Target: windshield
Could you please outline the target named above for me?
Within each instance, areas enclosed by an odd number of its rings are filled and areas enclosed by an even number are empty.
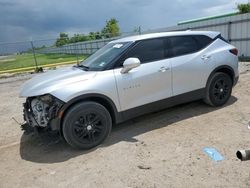
[[[118,56],[128,48],[132,43],[133,42],[122,42],[120,43],[110,43],[106,45],[87,58],[87,59],[79,63],[81,64],[77,65],[84,68],[84,70],[97,71],[99,71],[104,70],[104,69],[112,60]]]

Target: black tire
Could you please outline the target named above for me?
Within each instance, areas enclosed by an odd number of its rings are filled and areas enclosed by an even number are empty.
[[[229,75],[221,72],[218,72],[213,75],[212,76],[208,82],[206,89],[206,95],[204,101],[208,104],[212,106],[221,106],[225,104],[229,99],[231,95],[232,91],[233,84],[232,80]]]
[[[111,117],[107,109],[102,105],[95,102],[84,102],[77,104],[68,110],[66,114],[63,122],[62,131],[65,139],[68,144],[75,148],[82,149],[89,149],[94,147],[102,143],[108,136],[111,131],[112,127],[112,122]]]

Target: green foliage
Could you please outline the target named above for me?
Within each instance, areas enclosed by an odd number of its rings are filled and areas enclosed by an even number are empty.
[[[109,19],[111,20],[106,21],[106,26],[103,28],[102,33],[105,38],[109,38],[119,36],[120,32],[120,27],[119,29],[118,21],[114,18]]]
[[[237,8],[241,14],[248,13],[250,13],[250,3],[245,3],[247,4],[239,4],[238,3]]]
[[[102,39],[102,34],[100,32],[96,32],[95,34],[95,38],[98,39]]]
[[[58,47],[69,43],[69,39],[68,34],[61,32],[59,38],[56,40],[55,45]]]
[[[11,69],[28,67],[35,66],[33,54],[31,53],[25,53],[21,54],[8,56],[4,59],[0,59],[0,71],[7,70],[11,70]],[[76,55],[66,54],[36,54],[36,58],[38,63],[38,66],[58,63],[70,61],[75,61],[77,60]],[[86,58],[86,56],[82,55],[81,55],[78,57],[80,61],[81,60]]]
[[[102,39],[103,37],[101,33],[99,32],[90,32],[88,36],[89,40],[93,40]]]
[[[86,41],[89,40],[89,37],[85,35],[81,34],[74,34],[74,36],[69,39],[69,43],[73,43]]]
[[[88,36],[89,40],[95,40],[96,38],[95,32],[90,32]]]
[[[114,18],[109,19],[111,20],[106,21],[106,25],[105,26],[102,30],[101,32],[89,32],[89,34],[88,35],[78,34],[74,34],[74,36],[70,37],[69,37],[67,33],[60,33],[59,38],[57,38],[55,43],[54,45],[58,47],[66,44],[80,42],[91,40],[95,40],[104,38],[108,38],[115,37],[120,35],[120,29],[118,23],[118,21]]]

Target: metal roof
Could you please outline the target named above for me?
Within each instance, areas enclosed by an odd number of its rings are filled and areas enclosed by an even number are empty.
[[[229,13],[217,15],[213,16],[203,17],[202,18],[194,19],[183,21],[177,23],[177,25],[181,25],[186,24],[197,22],[209,20],[220,18],[231,16],[233,16],[239,14],[239,12],[232,12],[234,13]]]

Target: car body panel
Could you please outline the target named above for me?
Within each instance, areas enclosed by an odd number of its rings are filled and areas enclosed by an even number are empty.
[[[129,72],[125,74],[121,74],[121,69],[115,69],[114,71],[116,79],[118,92],[122,111],[149,103],[166,98],[171,97],[172,95],[171,68],[171,64],[169,58],[164,60],[156,61],[149,63],[142,64],[138,67],[133,69]]]
[[[214,42],[202,50],[195,53],[185,55],[172,58],[172,62],[173,80],[172,79],[173,85],[173,96],[177,95],[206,87],[207,80],[210,75],[216,67],[224,66],[226,65],[232,67],[235,73],[235,77],[239,76],[238,67],[238,62],[237,57],[229,52],[230,49],[234,48],[234,47],[219,39],[216,39]]]
[[[102,94],[110,98],[114,103],[119,110],[119,103],[117,95],[116,90],[115,80],[113,70],[96,72],[79,70],[80,68],[68,67],[63,69],[53,70],[49,71],[36,76],[30,80],[25,83],[22,88],[20,94],[21,97],[31,97],[43,95],[50,94],[54,96],[62,101],[66,103],[76,97],[82,95],[90,93]]]
[[[102,71],[96,72],[96,73],[95,77],[86,81],[78,82],[69,85],[65,85],[64,87],[59,90],[56,90],[51,93],[54,96],[67,103],[69,101],[79,96],[91,93],[92,94],[98,94],[103,95],[111,99],[115,105],[118,111],[120,111],[120,107],[118,97],[115,80],[113,70],[108,70],[106,71]]]
[[[34,77],[25,83],[22,88],[20,92],[20,96],[23,97],[30,97],[35,96],[42,95],[54,92],[56,90],[60,90],[67,86],[67,85],[71,85],[78,82],[83,82],[87,80],[91,79],[96,76],[96,72],[86,72],[74,67],[64,67],[66,68],[61,68],[56,70],[52,70],[45,73],[42,73]]]
[[[209,46],[202,50],[197,52],[172,58],[172,66],[173,78],[172,83],[173,81],[173,95],[177,95],[199,89],[204,88],[205,88],[207,80],[207,79],[212,71],[215,67],[215,65],[213,53],[213,44],[209,45]],[[206,59],[201,58],[205,56],[210,57]]]

